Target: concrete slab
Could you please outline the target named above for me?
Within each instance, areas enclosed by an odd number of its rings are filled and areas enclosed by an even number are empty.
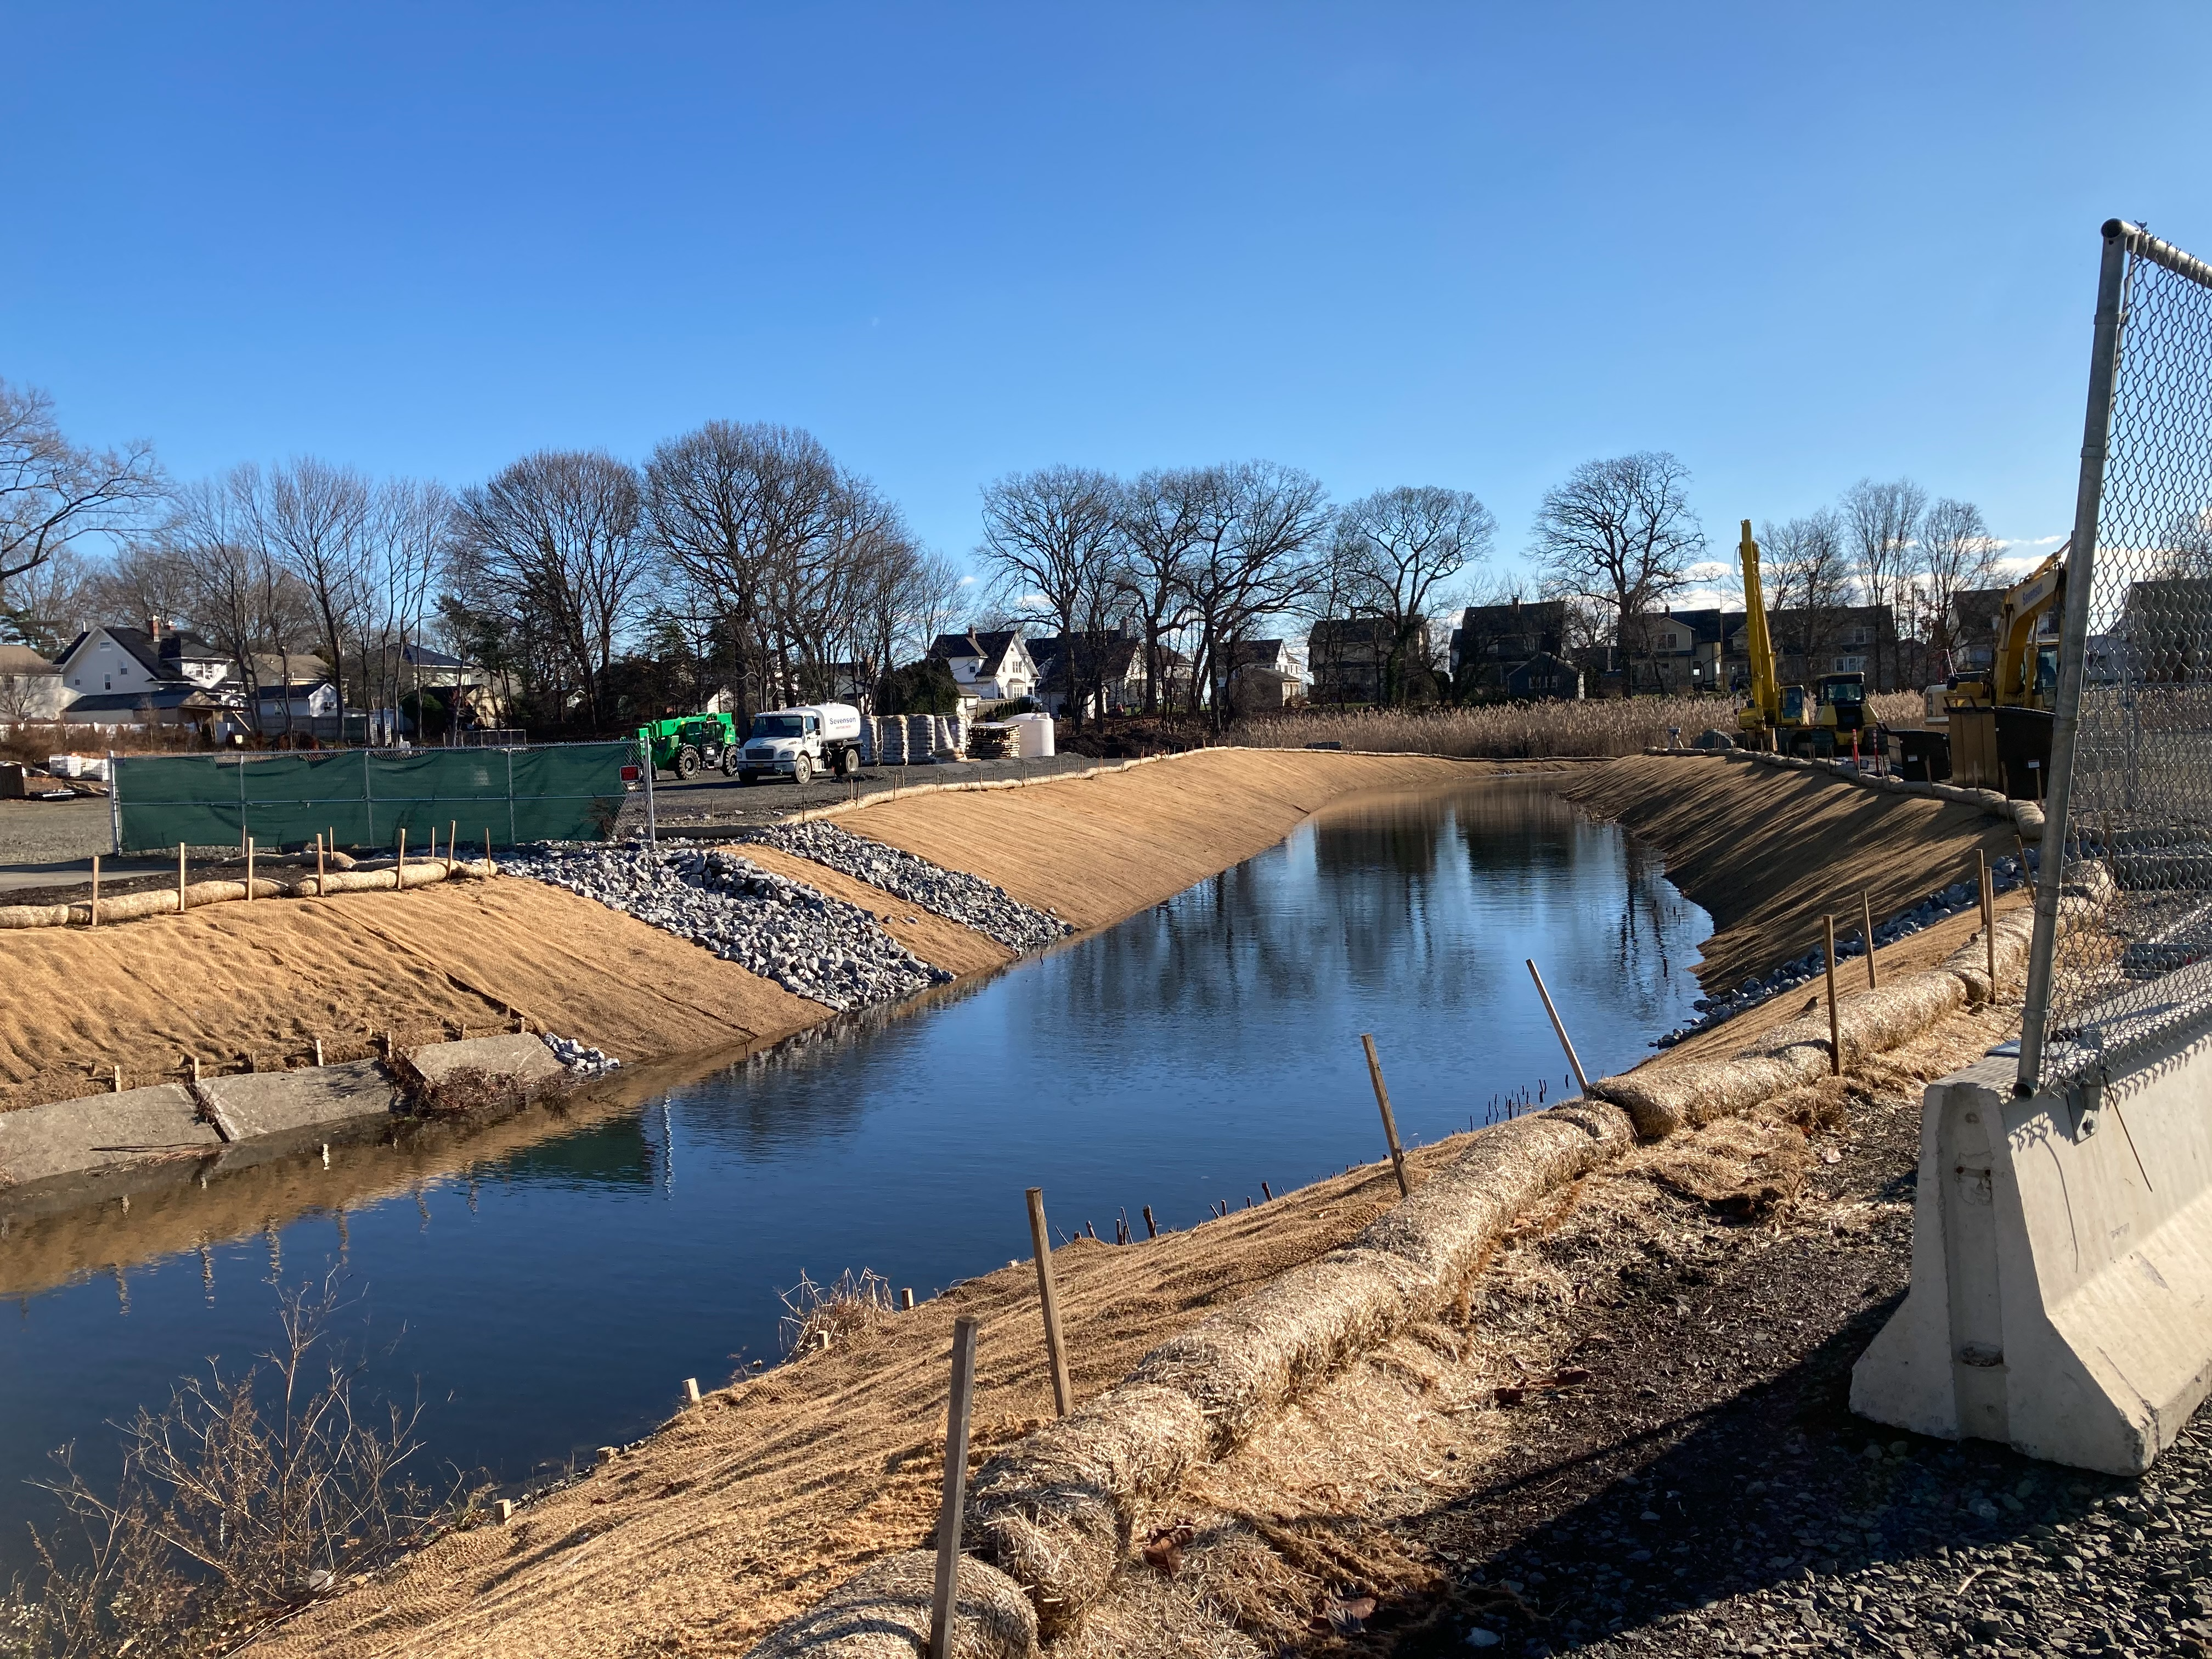
[[[203,1120],[190,1091],[180,1084],[164,1084],[121,1092],[94,1096],[0,1114],[0,1184],[15,1184],[155,1158],[215,1152],[223,1144],[214,1125]]]
[[[226,1139],[234,1142],[246,1138],[392,1115],[399,1101],[398,1090],[380,1063],[373,1059],[279,1073],[252,1073],[202,1079],[198,1086]]]
[[[2212,1038],[2177,1039],[2105,1087],[2100,1108],[2080,1127],[2063,1098],[2013,1097],[2016,1060],[1991,1058],[1930,1085],[1926,1094],[1910,1289],[1905,1301],[1853,1369],[1851,1409],[1866,1418],[1936,1437],[1996,1439],[2033,1457],[2121,1475],[2142,1473],[2171,1443],[2212,1387]]]
[[[567,1071],[539,1037],[525,1034],[507,1034],[429,1045],[408,1051],[406,1060],[434,1091],[462,1073],[474,1073],[514,1082],[526,1089],[567,1078]]]

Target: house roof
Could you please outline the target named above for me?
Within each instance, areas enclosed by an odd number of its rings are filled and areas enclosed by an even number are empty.
[[[17,676],[60,673],[60,667],[29,647],[16,645],[0,645],[0,675]]]
[[[410,665],[439,670],[471,669],[473,665],[457,657],[426,646],[410,642],[401,647],[402,659]]]
[[[1023,639],[1019,629],[977,631],[972,629],[963,635],[941,634],[933,643],[928,655],[943,659],[956,658],[979,658],[976,678],[996,678],[1012,648]]]
[[[214,711],[231,705],[197,686],[174,684],[129,693],[119,692],[82,695],[69,704],[65,714],[70,717],[97,713],[128,713],[149,708],[157,711],[182,709]]]
[[[319,657],[308,653],[296,651],[289,655],[288,678],[286,656],[277,653],[258,653],[252,657],[256,679],[264,693],[281,684],[314,686],[330,680],[330,670]]]
[[[176,678],[183,660],[224,662],[228,659],[201,637],[183,629],[167,634],[158,640],[145,629],[110,625],[96,628],[77,636],[57,659],[64,665],[98,634],[105,634],[157,678]],[[163,649],[173,641],[174,651]]]
[[[1287,641],[1280,638],[1242,640],[1233,642],[1231,656],[1231,667],[1255,666],[1266,668],[1289,667]]]
[[[1141,642],[1117,632],[1084,632],[1074,636],[1082,652],[1095,654],[1086,672],[1096,672],[1109,679],[1127,679],[1133,670],[1141,670]],[[1067,645],[1067,635],[1055,635],[1028,642],[1032,658],[1041,675],[1049,676],[1059,672],[1060,659]]]

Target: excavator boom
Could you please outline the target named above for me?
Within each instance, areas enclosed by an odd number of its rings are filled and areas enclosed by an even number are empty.
[[[1752,684],[1753,710],[1747,710],[1741,723],[1747,729],[1756,727],[1771,730],[1782,719],[1782,701],[1760,583],[1759,550],[1749,520],[1741,520],[1740,550],[1745,596],[1747,648]]]

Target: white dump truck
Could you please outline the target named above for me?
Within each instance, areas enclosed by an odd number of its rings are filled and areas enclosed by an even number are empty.
[[[835,702],[772,710],[757,714],[743,744],[726,750],[722,765],[743,784],[751,785],[763,776],[783,775],[803,786],[819,775],[848,778],[858,772],[860,714],[853,706]]]

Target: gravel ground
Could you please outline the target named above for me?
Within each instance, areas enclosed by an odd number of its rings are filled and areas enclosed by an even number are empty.
[[[843,1012],[898,1000],[954,977],[914,956],[884,931],[868,914],[728,854],[631,843],[615,847],[574,844],[517,849],[501,860],[501,871],[562,887],[690,940],[802,996]]]
[[[1660,1246],[1619,1273],[1591,1272],[1567,1318],[1589,1384],[1532,1398],[1518,1417],[1514,1452],[1474,1490],[1414,1522],[1452,1579],[1443,1601],[1376,1645],[1405,1655],[1486,1650],[1502,1656],[1783,1653],[2148,1656],[2212,1653],[2212,1431],[2198,1423],[2141,1480],[2122,1480],[2035,1462],[1990,1443],[1936,1441],[1869,1424],[1848,1411],[1849,1369],[1896,1306],[1908,1279],[1920,1115],[1917,1079],[1853,1085],[1844,1135],[1820,1138],[1811,1183],[1778,1214],[1733,1223],[1678,1194]]]
[[[743,837],[813,861],[881,888],[915,904],[984,934],[1019,954],[1047,946],[1074,931],[1071,924],[1018,902],[997,885],[972,874],[945,870],[913,854],[853,835],[826,822],[749,830]]]
[[[686,783],[657,780],[654,787],[654,816],[659,833],[676,838],[720,833],[732,828],[772,825],[793,812],[858,799],[886,796],[920,786],[1054,775],[1115,763],[1072,753],[1039,760],[973,761],[902,767],[866,767],[851,781],[815,781],[802,788],[782,780],[744,786],[714,771]],[[618,819],[618,834],[630,837],[643,836],[647,822],[647,804],[642,789],[631,793]]]
[[[1668,1048],[1824,974],[1824,953],[1818,948],[1772,970],[1766,976],[1747,978],[1734,991],[1697,1000],[1693,1006],[1703,1011],[1698,1020],[1656,1039],[1652,1047]],[[1877,947],[1884,946],[1980,904],[1975,883],[1959,882],[1930,894],[1917,905],[1874,927]],[[2025,866],[2016,858],[2000,858],[1990,865],[1993,896],[2008,892],[2037,872],[2036,854],[2030,852]],[[1848,934],[1839,931],[1836,942],[1838,962],[1863,956],[1865,945],[1855,926]]]
[[[88,798],[68,801],[0,801],[0,870],[12,866],[64,864],[108,853],[112,846],[112,817],[109,803],[104,799]]]

